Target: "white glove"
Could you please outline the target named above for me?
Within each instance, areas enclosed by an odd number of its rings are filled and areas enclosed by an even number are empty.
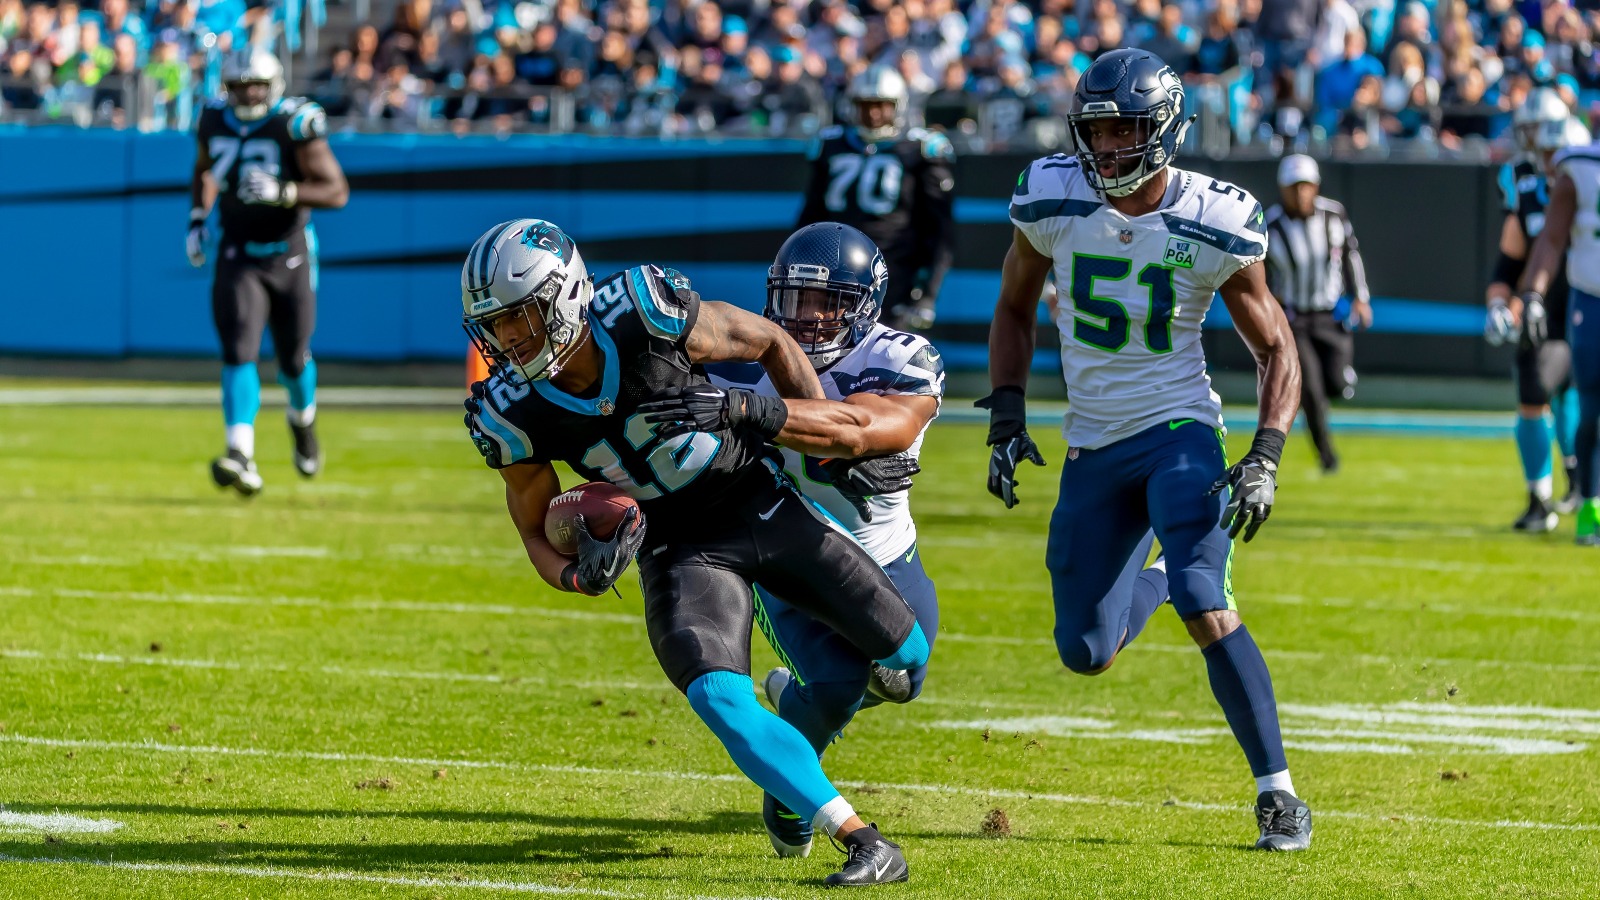
[[[1517,334],[1517,329],[1510,311],[1506,303],[1502,301],[1495,301],[1489,306],[1485,328],[1485,340],[1492,346],[1501,346],[1515,338]]]
[[[249,171],[238,188],[238,197],[243,203],[284,207],[294,207],[297,197],[297,188],[293,182],[280,181],[277,177],[258,167]]]
[[[190,265],[195,268],[200,268],[204,266],[207,259],[206,244],[209,237],[204,218],[191,218],[186,238],[186,252]]]

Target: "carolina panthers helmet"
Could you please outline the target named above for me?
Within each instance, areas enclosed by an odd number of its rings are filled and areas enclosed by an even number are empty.
[[[1105,54],[1094,61],[1079,79],[1066,118],[1077,147],[1076,154],[1087,182],[1099,192],[1119,197],[1131,194],[1173,160],[1194,117],[1181,119],[1184,95],[1181,80],[1159,57],[1140,49],[1120,49]],[[1095,152],[1088,123],[1097,119],[1133,119],[1136,140],[1132,146]],[[1101,173],[1101,166],[1111,169],[1110,174]]]
[[[285,93],[284,70],[278,59],[265,48],[248,45],[231,53],[224,59],[221,71],[221,80],[234,113],[242,121],[258,120],[268,115]],[[266,85],[265,91],[251,91],[249,85]]]
[[[513,370],[528,381],[551,377],[558,373],[581,343],[586,326],[585,311],[592,301],[593,287],[585,264],[572,238],[554,224],[541,219],[517,219],[495,225],[474,242],[461,273],[463,325],[476,347],[489,361]],[[511,317],[522,319],[526,333],[509,345],[496,334],[496,326]]]
[[[865,140],[874,142],[891,139],[903,130],[909,98],[909,90],[903,77],[891,66],[879,64],[871,66],[853,78],[847,87],[846,96],[858,116],[858,129]],[[890,102],[894,104],[895,115],[892,124],[876,127],[869,127],[859,121],[859,104],[865,102]]]
[[[1513,131],[1517,145],[1525,153],[1532,154],[1542,151],[1553,151],[1568,145],[1567,127],[1571,111],[1556,89],[1549,87],[1539,87],[1531,90],[1524,103],[1513,112]]]
[[[864,338],[879,318],[887,285],[887,266],[876,244],[861,231],[840,223],[826,222],[810,224],[794,232],[781,246],[768,274],[765,316],[780,325],[792,336],[819,371],[841,359]]]

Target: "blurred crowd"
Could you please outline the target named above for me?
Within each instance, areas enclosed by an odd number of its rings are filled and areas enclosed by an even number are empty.
[[[344,41],[325,33],[317,61],[300,60],[291,90],[318,98],[333,116],[390,128],[578,129],[639,134],[804,134],[844,114],[843,87],[871,63],[895,66],[910,87],[912,119],[953,131],[1002,136],[1057,119],[1083,70],[1100,52],[1138,46],[1160,55],[1187,81],[1195,110],[1208,111],[1234,143],[1332,141],[1357,149],[1410,139],[1451,148],[1504,133],[1512,111],[1535,85],[1552,84],[1579,113],[1600,93],[1599,0],[615,0],[374,0],[371,24],[357,24]],[[216,90],[206,77],[218,50],[248,34],[273,34],[282,0],[141,0],[0,1],[0,83],[6,108],[24,110],[77,102],[102,112],[142,72],[151,92],[167,103]]]

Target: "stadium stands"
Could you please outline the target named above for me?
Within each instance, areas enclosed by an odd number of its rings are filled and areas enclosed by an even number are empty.
[[[1188,82],[1202,149],[1217,155],[1240,145],[1328,145],[1333,152],[1370,149],[1481,156],[1483,141],[1504,133],[1512,110],[1533,84],[1554,83],[1581,114],[1600,96],[1600,3],[1497,0],[1167,0],[549,0],[515,3],[491,0],[363,0],[325,10],[321,0],[62,0],[55,3],[0,0],[0,116],[15,122],[61,121],[152,130],[191,127],[195,101],[215,91],[218,54],[254,35],[288,56],[293,92],[313,96],[351,129],[586,132],[637,135],[807,135],[837,116],[841,86],[871,62],[896,65],[913,89],[912,115],[948,129],[965,149],[1052,147],[1066,139],[1058,117],[1080,73],[1097,54],[1137,45],[1161,54]]]

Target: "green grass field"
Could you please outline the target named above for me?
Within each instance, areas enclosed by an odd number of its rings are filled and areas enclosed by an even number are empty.
[[[268,491],[249,504],[215,492],[204,475],[220,431],[212,409],[0,407],[0,803],[0,898],[601,895],[606,897],[810,897],[840,859],[823,843],[808,860],[773,859],[759,821],[759,797],[659,672],[646,642],[631,577],[618,598],[585,599],[546,589],[523,558],[503,508],[500,480],[482,466],[452,412],[325,411],[328,472],[310,484],[293,476],[276,412],[263,414],[260,455]],[[984,493],[982,431],[974,425],[938,425],[930,436],[915,502],[927,567],[939,585],[944,618],[924,699],[860,716],[826,763],[858,808],[906,846],[913,881],[877,892],[896,897],[1596,897],[1600,877],[1600,555],[1570,545],[1570,526],[1544,540],[1509,534],[1521,492],[1511,441],[1344,436],[1345,474],[1319,479],[1295,435],[1273,521],[1235,559],[1240,608],[1273,668],[1296,786],[1316,811],[1316,846],[1303,855],[1255,855],[1249,773],[1208,690],[1203,662],[1169,608],[1102,678],[1068,675],[1055,658],[1042,544],[1063,445],[1048,429],[1034,429],[1053,468],[1024,474],[1024,505],[1008,513]],[[1000,809],[1010,833],[983,827]],[[757,639],[758,674],[774,658]]]

